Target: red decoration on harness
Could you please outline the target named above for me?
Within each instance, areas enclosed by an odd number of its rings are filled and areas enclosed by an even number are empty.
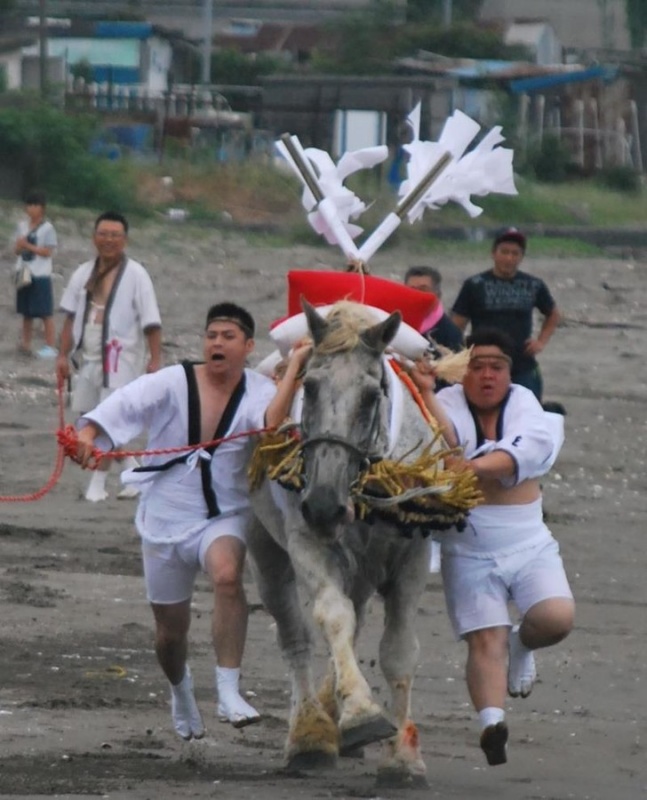
[[[420,329],[421,323],[437,304],[438,300],[434,294],[420,291],[392,281],[370,275],[355,273],[342,273],[331,271],[288,271],[288,317],[302,312],[300,301],[302,297],[315,306],[332,304],[340,300],[346,299],[382,309],[387,312],[400,311],[404,321],[416,330]]]

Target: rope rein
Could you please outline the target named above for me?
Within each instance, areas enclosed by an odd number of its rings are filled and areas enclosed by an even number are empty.
[[[57,388],[58,404],[58,428],[55,435],[58,445],[54,468],[46,483],[36,491],[21,495],[8,495],[0,496],[0,503],[19,502],[31,502],[39,500],[49,493],[58,482],[62,474],[66,457],[77,463],[81,463],[78,454],[78,434],[74,426],[65,424],[63,383],[59,383]],[[266,427],[241,432],[202,443],[150,450],[125,450],[103,451],[99,448],[93,448],[87,469],[96,470],[103,459],[116,459],[130,456],[135,457],[154,455],[170,455],[214,447],[226,442],[273,432],[274,428]]]

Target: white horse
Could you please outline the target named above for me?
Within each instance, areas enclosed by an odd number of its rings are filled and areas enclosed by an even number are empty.
[[[398,312],[377,325],[362,306],[344,302],[325,319],[304,301],[304,307],[314,347],[303,381],[304,393],[301,425],[302,491],[288,492],[267,479],[252,495],[255,517],[248,543],[258,587],[265,607],[277,622],[278,640],[292,673],[292,706],[286,750],[288,768],[301,769],[330,766],[340,751],[344,753],[381,739],[390,740],[377,778],[400,784],[425,784],[425,765],[420,753],[417,730],[411,719],[411,689],[420,647],[413,627],[429,571],[429,530],[409,529],[405,534],[392,523],[377,519],[370,522],[355,520],[353,494],[358,477],[369,462],[383,459],[389,451],[389,430],[394,388],[383,353],[401,323]],[[384,628],[379,647],[379,663],[391,691],[390,720],[374,698],[356,660],[354,647],[367,601],[377,591],[384,600]],[[441,447],[428,423],[405,390],[403,424],[390,458],[412,460],[426,447]],[[311,635],[303,607],[309,607],[330,648],[330,666],[322,688],[316,693],[311,668]]]

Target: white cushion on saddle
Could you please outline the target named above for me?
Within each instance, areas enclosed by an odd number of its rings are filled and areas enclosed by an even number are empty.
[[[264,358],[254,369],[261,374],[274,380],[276,368],[283,358],[279,350],[275,350]]]
[[[277,346],[283,356],[287,355],[296,342],[308,335],[309,331],[305,314],[303,312],[285,320],[270,330],[270,336]],[[429,345],[426,339],[417,331],[406,323],[402,321],[397,332],[390,344],[392,350],[414,361],[422,357]],[[390,314],[384,310],[371,306],[364,306],[374,314],[378,323],[388,318]],[[325,318],[335,305],[317,307],[317,312]]]

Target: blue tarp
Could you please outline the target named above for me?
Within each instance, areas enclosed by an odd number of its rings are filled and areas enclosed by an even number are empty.
[[[121,85],[136,84],[140,83],[140,72],[138,68],[134,67],[130,67],[106,65],[96,65],[92,67],[93,79],[96,83],[107,83],[117,85]]]
[[[97,22],[95,28],[95,36],[98,38],[128,38],[142,40],[149,38],[152,35],[153,29],[152,23],[146,22],[105,21],[103,22]]]
[[[598,79],[609,82],[615,79],[618,74],[618,68],[598,65],[584,70],[532,77],[514,80],[510,82],[510,88],[513,93],[531,93],[570,83],[581,82]]]

